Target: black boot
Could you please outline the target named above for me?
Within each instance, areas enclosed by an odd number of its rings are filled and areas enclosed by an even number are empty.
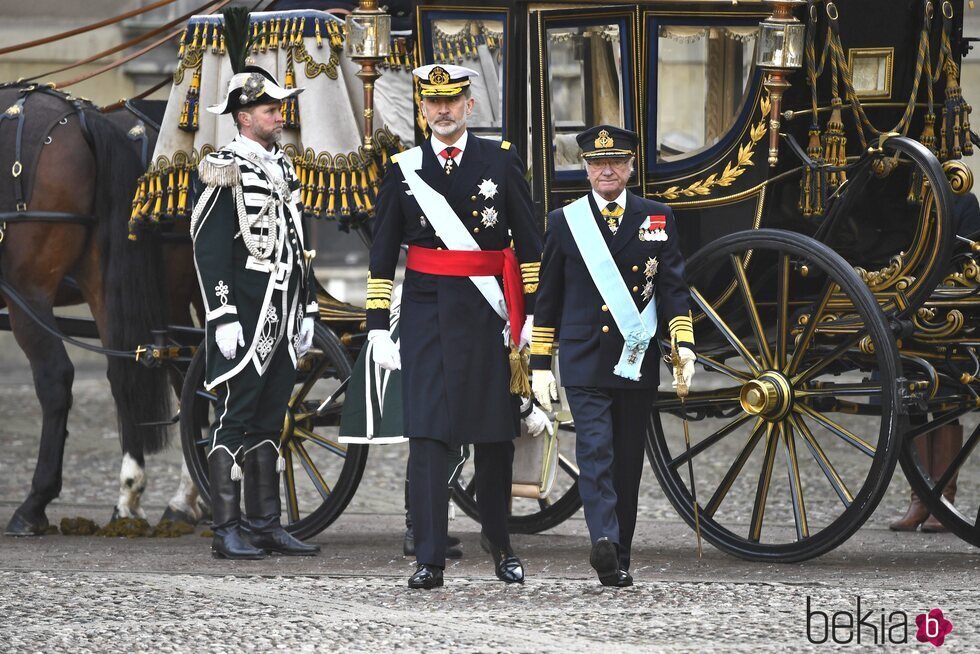
[[[321,547],[304,543],[285,531],[280,524],[281,508],[279,490],[279,473],[277,466],[279,454],[275,447],[263,444],[245,453],[244,470],[245,500],[245,519],[243,529],[249,541],[253,546],[269,552],[288,556],[312,556],[318,554]]]
[[[250,560],[263,559],[268,556],[265,552],[250,545],[240,531],[240,481],[232,479],[232,469],[236,465],[234,459],[227,449],[223,447],[212,450],[208,458],[212,516],[212,553],[215,558],[240,559]]]
[[[507,583],[524,583],[524,572],[522,563],[509,546],[505,548],[499,548],[491,542],[485,533],[481,532],[481,546],[490,553],[494,560],[495,564],[495,573],[498,579]]]

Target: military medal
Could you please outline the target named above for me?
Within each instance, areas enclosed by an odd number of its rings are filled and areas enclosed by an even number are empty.
[[[642,298],[645,300],[652,298],[654,290],[653,279],[657,273],[659,264],[657,257],[651,257],[646,262],[644,272],[644,276],[646,279],[642,292]]]
[[[649,215],[641,226],[638,236],[639,240],[646,242],[663,241],[667,241],[667,235],[665,230],[666,224],[666,215]]]
[[[496,184],[490,179],[485,179],[479,184],[478,191],[484,199],[489,200],[496,196],[498,188]]]
[[[498,221],[496,208],[491,207],[487,207],[483,209],[481,222],[485,228],[491,228],[495,226]]]
[[[607,218],[607,225],[611,233],[615,235],[618,230],[619,223],[617,218],[611,216]]]

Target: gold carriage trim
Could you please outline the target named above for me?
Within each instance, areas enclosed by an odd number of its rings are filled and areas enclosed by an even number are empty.
[[[390,309],[390,301],[393,285],[393,280],[378,278],[372,278],[369,272],[367,283],[366,310],[377,309],[385,310]]]
[[[536,292],[538,288],[539,282],[540,262],[532,262],[530,263],[524,263],[520,264],[522,279],[524,287],[524,293],[528,294]]]
[[[677,342],[694,344],[693,323],[690,313],[686,315],[677,316],[669,321],[669,331],[672,342],[675,338]]]
[[[556,333],[555,327],[532,326],[532,340],[530,352],[531,355],[540,355],[551,356],[553,353],[554,342]]]
[[[504,37],[503,32],[496,32],[488,28],[482,20],[472,20],[466,22],[460,30],[451,34],[441,29],[437,24],[433,23],[432,28],[433,63],[446,63],[463,64],[466,59],[474,60],[479,58],[478,47],[485,45],[494,55],[500,50]]]

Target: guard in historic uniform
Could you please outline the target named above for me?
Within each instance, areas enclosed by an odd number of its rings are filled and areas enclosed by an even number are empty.
[[[448,488],[445,480],[449,450],[467,442],[474,445],[476,495],[481,518],[483,542],[494,558],[496,576],[507,583],[524,581],[522,562],[513,554],[506,525],[509,509],[514,438],[519,434],[519,398],[511,392],[521,392],[518,350],[528,343],[541,254],[541,240],[533,215],[524,164],[509,142],[482,139],[466,131],[466,120],[475,105],[468,88],[475,71],[455,65],[430,65],[416,68],[422,111],[434,135],[420,145],[395,157],[380,187],[367,293],[367,323],[376,361],[386,369],[402,368],[405,434],[410,440],[409,481],[417,570],[408,581],[411,588],[441,587],[446,553]],[[402,243],[409,244],[401,306],[399,347],[391,342],[388,317],[392,282]]]
[[[295,382],[297,362],[310,347],[318,311],[312,273],[313,252],[305,250],[298,179],[292,165],[278,145],[283,125],[280,103],[303,89],[283,89],[267,71],[244,64],[243,42],[226,16],[226,42],[236,73],[230,81],[224,101],[207,109],[215,114],[231,114],[240,134],[225,147],[204,157],[197,170],[204,187],[191,220],[194,257],[206,310],[206,387],[217,395],[208,461],[214,534],[212,548],[214,556],[236,559],[264,558],[270,552],[288,555],[315,555],[320,548],[297,540],[280,526],[279,476],[284,467],[278,445],[285,412]],[[240,518],[240,480],[244,477],[245,519]]]
[[[547,409],[557,397],[554,376],[551,371],[553,344],[558,334],[560,375],[576,427],[576,453],[580,474],[578,483],[593,547],[590,560],[604,586],[631,586],[630,549],[635,527],[638,493],[644,458],[644,435],[659,380],[659,358],[655,341],[659,316],[668,320],[670,337],[678,347],[682,368],[679,372],[689,384],[694,371],[694,341],[684,269],[675,222],[670,207],[627,192],[637,140],[633,132],[602,124],[576,136],[593,192],[549,214],[531,350],[532,387],[539,403]]]

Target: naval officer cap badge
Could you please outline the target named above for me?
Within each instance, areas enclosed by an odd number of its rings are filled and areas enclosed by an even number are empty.
[[[449,64],[430,64],[413,69],[413,74],[418,80],[420,95],[424,97],[453,97],[458,95],[471,85],[470,78],[479,76],[479,72],[472,69],[461,66]]]
[[[634,156],[638,141],[636,134],[632,131],[609,125],[598,125],[576,135],[576,140],[582,151],[582,157],[587,160],[605,158],[623,158]]]

